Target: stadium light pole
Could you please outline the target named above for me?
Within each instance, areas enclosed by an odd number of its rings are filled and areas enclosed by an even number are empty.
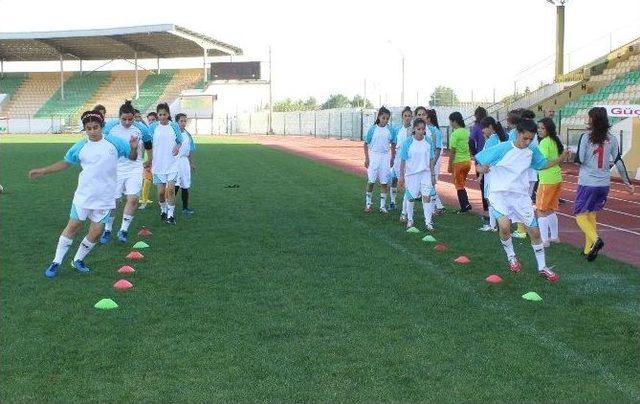
[[[61,93],[61,100],[64,100],[64,77],[63,58],[63,54],[60,54],[60,79],[61,85],[60,89]]]
[[[556,12],[557,16],[556,21],[556,53],[555,76],[555,80],[559,81],[563,75],[564,67],[564,39],[565,17],[565,4],[568,0],[545,0],[556,7]]]
[[[391,40],[388,40],[388,43],[400,53],[401,59],[401,105],[404,106],[405,104],[405,56],[403,51],[399,47],[395,46]]]

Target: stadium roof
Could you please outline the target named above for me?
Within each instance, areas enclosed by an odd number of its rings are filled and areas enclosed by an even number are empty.
[[[159,58],[202,57],[205,49],[208,56],[242,55],[242,49],[173,24],[154,25],[103,29],[61,31],[0,33],[0,61],[45,61],[60,60],[60,56],[86,60],[132,59],[137,51],[137,58]]]

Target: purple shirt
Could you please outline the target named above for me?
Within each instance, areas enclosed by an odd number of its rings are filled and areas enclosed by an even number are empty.
[[[483,150],[484,146],[485,140],[484,136],[482,132],[482,129],[478,123],[474,123],[471,128],[470,139],[469,137],[470,151],[472,155],[474,155]]]

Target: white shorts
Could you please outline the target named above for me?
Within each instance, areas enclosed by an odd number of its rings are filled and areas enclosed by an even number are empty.
[[[178,186],[181,188],[189,189],[191,185],[191,169],[188,158],[180,158],[178,162],[178,178],[176,184]]]
[[[502,192],[498,191],[489,193],[487,198],[490,204],[490,214],[497,220],[504,216],[509,217],[512,222],[518,222],[530,227],[537,227],[538,225],[531,199],[528,195],[510,192]]]
[[[442,150],[440,156],[436,161],[434,167],[435,179],[436,183],[438,180],[441,168],[442,160]]]
[[[88,219],[93,222],[98,223],[107,223],[109,219],[110,213],[110,209],[87,209],[76,207],[73,203],[70,212],[70,218],[74,220],[84,221]]]
[[[405,189],[411,199],[415,199],[424,196],[433,196],[433,189],[431,181],[431,172],[428,170],[413,174],[405,175]]]
[[[391,169],[390,164],[390,155],[386,153],[369,152],[369,166],[367,170],[368,183],[374,183],[377,181],[381,184],[385,185],[388,183]]]
[[[123,195],[132,195],[139,196],[141,192],[143,181],[142,173],[137,174],[132,174],[125,177],[118,177],[117,182],[115,197],[115,199],[119,199]]]
[[[401,160],[400,156],[400,152],[401,151],[397,150],[395,155],[394,164],[390,171],[390,181],[397,179],[400,177],[400,169],[402,160]]]
[[[164,174],[154,174],[153,177],[153,184],[157,185],[160,184],[166,184],[169,182],[177,182],[178,175],[177,171],[172,173]]]

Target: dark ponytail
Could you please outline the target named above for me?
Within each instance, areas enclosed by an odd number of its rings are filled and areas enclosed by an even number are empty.
[[[375,121],[375,125],[378,125],[380,122],[380,117],[385,114],[391,116],[391,112],[386,107],[382,106],[379,110]]]
[[[160,112],[160,110],[166,110],[169,116],[169,121],[171,121],[172,120],[169,105],[165,102],[164,102],[157,105],[156,112]]]
[[[119,111],[119,116],[121,116],[124,114],[135,114],[136,110],[133,106],[130,100],[126,100],[124,104],[120,106]]]
[[[508,136],[500,122],[497,122],[492,116],[487,116],[480,121],[480,128],[486,128],[491,126],[493,130],[497,135],[500,141],[500,142],[504,142],[508,140]]]
[[[439,128],[439,125],[436,110],[434,109],[427,109],[427,117],[432,125]]]
[[[564,150],[564,146],[558,137],[555,124],[551,118],[546,117],[539,120],[538,123],[543,125],[548,136],[555,142],[558,152],[558,154],[562,154]]]

